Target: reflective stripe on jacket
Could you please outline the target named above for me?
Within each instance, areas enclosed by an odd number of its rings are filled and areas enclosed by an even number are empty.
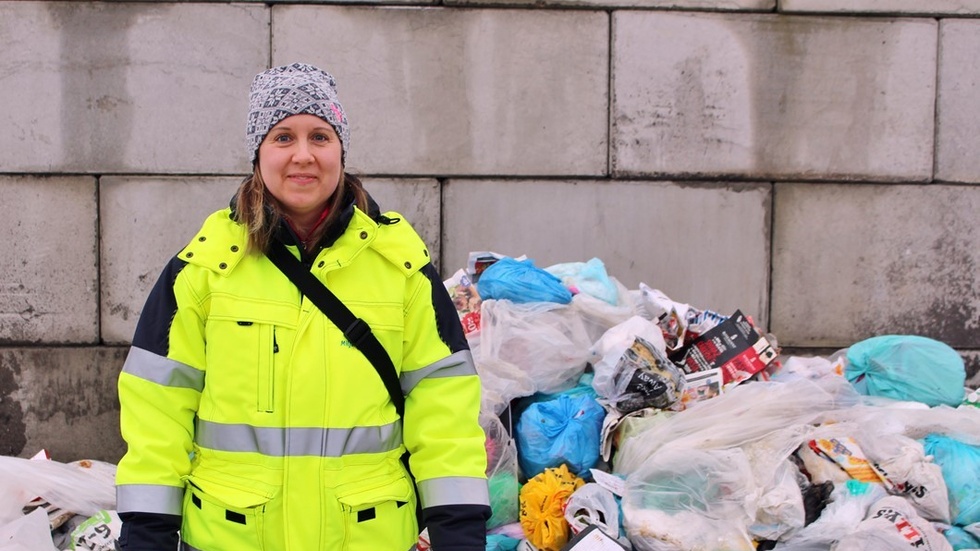
[[[409,549],[415,538],[414,492],[399,459],[407,446],[423,507],[488,504],[484,436],[477,422],[480,386],[454,310],[416,232],[394,212],[384,225],[355,208],[343,233],[313,259],[311,270],[359,317],[368,323],[395,363],[406,399],[405,420],[400,419],[376,370],[344,336],[263,254],[246,254],[246,234],[227,209],[211,214],[196,237],[170,262],[149,297],[119,383],[122,434],[130,446],[117,471],[118,510],[184,515],[182,537],[190,547],[208,551],[262,549],[269,551]]]

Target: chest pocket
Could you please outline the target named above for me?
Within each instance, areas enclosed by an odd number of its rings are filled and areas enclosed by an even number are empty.
[[[205,330],[206,338],[206,354],[208,367],[205,394],[209,394],[208,389],[220,389],[222,404],[253,404],[256,413],[272,413],[276,411],[277,390],[284,382],[285,351],[292,345],[299,317],[298,305],[285,303],[218,296],[213,298]],[[216,404],[216,410],[224,409]]]

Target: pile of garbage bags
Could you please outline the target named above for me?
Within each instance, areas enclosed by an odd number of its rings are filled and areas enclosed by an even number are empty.
[[[871,550],[913,549],[942,550],[980,549],[980,410],[976,392],[966,388],[963,358],[942,342],[914,335],[888,335],[866,339],[828,357],[783,356],[776,341],[739,310],[727,315],[677,302],[645,283],[630,291],[606,272],[600,259],[540,268],[531,260],[483,252],[471,254],[468,264],[444,283],[454,300],[483,385],[482,421],[487,434],[492,508],[488,550],[554,551],[635,549],[640,551]]]
[[[678,302],[644,283],[632,291],[608,274],[600,259],[538,268],[532,260],[479,251],[445,283],[467,337],[483,387],[480,422],[486,434],[487,472],[492,509],[486,551],[697,551],[855,551],[980,549],[980,392],[966,388],[963,358],[942,342],[914,335],[888,335],[867,339],[827,357],[782,356],[777,340],[740,311],[722,313]],[[89,461],[64,464],[39,456],[31,460],[0,457],[0,551],[111,550],[121,524],[114,510],[113,465]]]
[[[0,551],[56,551],[63,550],[114,551],[121,523],[115,511],[115,465],[95,460],[82,460],[69,463],[55,461],[43,450],[30,459],[0,456]]]

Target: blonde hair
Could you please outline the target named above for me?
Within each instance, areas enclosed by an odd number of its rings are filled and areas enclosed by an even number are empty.
[[[266,187],[256,162],[252,174],[245,178],[240,185],[235,201],[236,221],[246,227],[248,236],[247,247],[248,252],[266,252],[284,216],[278,200],[273,197]],[[355,205],[366,213],[368,209],[368,197],[359,178],[344,171],[340,184],[328,201],[329,215],[314,231],[309,237],[308,241],[313,247],[319,242],[325,232],[339,218],[344,198],[349,193],[353,195]]]

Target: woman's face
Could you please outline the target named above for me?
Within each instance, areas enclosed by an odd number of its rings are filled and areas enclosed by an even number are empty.
[[[301,224],[314,222],[322,212],[329,199],[338,187],[343,170],[341,141],[331,125],[318,117],[308,114],[288,116],[272,128],[259,147],[258,156],[260,173],[267,189],[279,201],[285,215],[295,222]]]

